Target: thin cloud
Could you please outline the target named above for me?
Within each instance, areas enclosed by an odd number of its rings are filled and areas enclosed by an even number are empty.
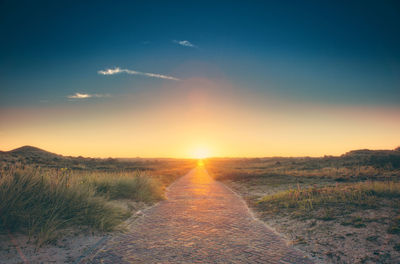
[[[166,75],[153,73],[141,72],[133,70],[126,69],[122,69],[118,67],[116,67],[112,69],[100,70],[99,69],[98,74],[105,75],[112,75],[121,73],[125,73],[133,75],[138,75],[150,77],[155,78],[171,80],[180,81],[180,79],[175,77]]]
[[[186,47],[196,48],[197,46],[193,44],[187,40],[173,40],[173,42],[179,45]]]
[[[82,99],[95,98],[99,98],[110,97],[110,95],[108,94],[93,94],[79,93],[75,93],[75,94],[67,96],[67,98],[72,99]]]

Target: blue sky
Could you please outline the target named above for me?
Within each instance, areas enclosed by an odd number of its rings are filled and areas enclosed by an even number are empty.
[[[166,88],[177,81],[148,75],[147,73],[169,76],[181,80],[204,78],[227,81],[237,89],[225,97],[238,97],[246,95],[289,103],[352,107],[385,107],[400,110],[400,4],[396,1],[87,1],[1,1],[0,6],[0,110],[68,107],[113,103],[119,106],[119,98],[149,93],[155,98],[160,97]],[[124,70],[120,74],[104,75],[98,71],[117,68]],[[133,74],[127,70],[146,74]],[[78,94],[90,96],[80,98]]]
[[[96,74],[98,70],[117,66],[142,71],[170,74],[185,78],[195,75],[216,75],[200,65],[209,65],[219,69],[219,74],[242,85],[244,89],[269,90],[282,96],[292,96],[304,100],[317,100],[335,103],[382,104],[398,104],[400,97],[400,27],[399,4],[394,1],[256,1],[245,2],[233,1],[187,2],[153,1],[99,1],[84,3],[80,1],[17,1],[4,1],[2,5],[0,31],[3,40],[0,44],[1,105],[34,104],[41,100],[53,100],[78,90],[89,92],[122,92],[115,89],[109,91],[101,77]],[[173,40],[186,40],[194,44],[196,48],[180,46]],[[144,85],[148,80],[130,78],[129,81]],[[178,67],[188,62],[192,62],[189,69]],[[149,85],[155,85],[152,79]]]

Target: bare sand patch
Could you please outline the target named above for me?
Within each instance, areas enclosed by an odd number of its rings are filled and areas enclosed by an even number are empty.
[[[141,211],[149,206],[142,202],[134,202],[130,200],[111,201],[117,206],[123,207],[132,211],[132,216],[128,219],[119,227],[117,231],[110,233],[93,232],[87,229],[66,229],[61,232],[62,236],[52,243],[44,245],[38,249],[33,240],[26,235],[18,234],[0,234],[0,262],[9,264],[26,263],[75,263],[82,256],[88,253],[98,247],[110,237],[117,233],[121,232],[130,227],[141,213]]]

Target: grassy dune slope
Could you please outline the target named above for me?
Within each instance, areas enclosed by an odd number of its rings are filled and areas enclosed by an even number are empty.
[[[49,242],[57,238],[59,229],[76,226],[87,227],[101,231],[110,231],[114,229],[131,215],[130,211],[109,203],[110,199],[126,198],[134,201],[151,203],[162,198],[161,184],[140,174],[132,175],[133,174],[109,175],[104,174],[85,176],[66,171],[57,175],[55,171],[43,171],[35,169],[18,170],[1,173],[0,182],[0,230],[7,232],[22,232],[34,237],[39,245],[45,242]]]
[[[376,151],[364,150],[352,151],[338,157],[306,158],[281,158],[235,159],[211,159],[206,161],[206,167],[214,178],[222,181],[241,194],[259,217],[279,232],[285,235],[292,243],[324,263],[400,263],[400,149]]]
[[[0,233],[21,233],[29,235],[29,239],[33,238],[38,246],[56,240],[65,228],[81,228],[100,231],[111,231],[117,228],[142,204],[150,205],[164,198],[164,189],[178,177],[183,175],[193,168],[194,164],[192,160],[146,159],[119,160],[115,159],[96,159],[77,157],[66,157],[48,152],[34,147],[27,146],[12,151],[0,153]]]

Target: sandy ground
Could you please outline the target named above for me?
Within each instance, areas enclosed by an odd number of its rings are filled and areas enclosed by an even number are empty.
[[[92,234],[86,231],[74,231],[70,230],[69,234],[59,240],[54,244],[42,246],[41,248],[37,249],[33,243],[29,242],[27,237],[23,235],[15,234],[11,236],[5,235],[0,235],[0,262],[3,263],[72,263],[87,250],[94,245],[104,237],[104,234]]]
[[[344,225],[340,224],[346,219],[339,218],[329,221],[325,221],[313,219],[301,220],[292,218],[287,215],[274,215],[273,217],[257,212],[253,205],[252,209],[256,216],[284,236],[293,243],[295,247],[314,257],[322,263],[400,263],[400,252],[394,249],[394,245],[400,243],[400,236],[387,233],[390,222],[396,214],[393,209],[383,207],[378,209],[361,211],[353,213],[350,217],[363,217],[365,226],[359,228],[349,225]],[[259,198],[265,195],[274,193],[288,187],[282,186],[275,188],[269,186],[259,185],[254,186],[230,181],[224,181],[224,183],[244,197],[244,198],[250,205]]]
[[[62,231],[63,235],[55,243],[45,245],[40,248],[36,248],[35,244],[31,241],[29,241],[27,235],[15,234],[0,234],[0,264],[33,263],[77,263],[76,261],[81,257],[104,242],[114,234],[110,233],[105,233],[93,232],[83,229],[68,229]],[[137,203],[130,201],[118,201],[117,204],[132,210],[132,216],[115,232],[122,232],[134,222],[148,206],[143,203]]]

